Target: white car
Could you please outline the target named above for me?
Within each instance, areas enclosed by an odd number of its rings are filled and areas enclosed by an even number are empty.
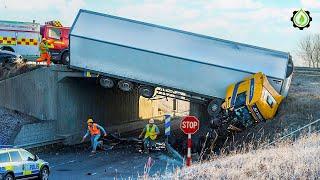
[[[0,180],[4,180],[27,179],[36,179],[47,180],[49,176],[49,163],[43,160],[39,159],[39,157],[21,148],[15,148],[11,146],[5,146],[7,145],[1,146],[0,144]]]
[[[4,50],[0,50],[0,67],[2,67],[6,64],[11,64],[19,61],[23,61],[23,57],[20,55],[16,53],[9,51]]]

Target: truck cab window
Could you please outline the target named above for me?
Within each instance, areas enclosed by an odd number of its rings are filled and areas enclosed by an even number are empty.
[[[243,92],[237,95],[235,104],[235,108],[237,108],[242,107],[246,105],[246,92],[247,91]]]
[[[268,105],[272,108],[273,108],[273,106],[276,102],[272,95],[264,88],[264,93],[263,91],[264,94],[263,95],[264,99]]]
[[[56,39],[60,39],[61,35],[61,29],[55,28],[49,28],[48,32],[48,36],[51,38]]]
[[[269,97],[268,95],[266,100],[268,104],[272,109],[273,106],[273,102],[271,98],[270,99],[270,95]]]

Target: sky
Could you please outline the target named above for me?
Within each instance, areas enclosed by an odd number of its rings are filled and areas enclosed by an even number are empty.
[[[318,33],[320,29],[320,0],[0,0],[0,20],[8,20],[32,22],[33,19],[42,24],[46,21],[53,20],[60,20],[64,26],[71,26],[74,19],[79,9],[85,9],[142,21],[211,36],[263,47],[289,52],[293,55],[294,59],[296,65],[302,65],[301,61],[296,55],[298,51],[298,44],[301,39],[310,34]],[[310,12],[313,19],[309,28],[302,30],[293,27],[290,19],[294,10],[298,10],[301,8]]]

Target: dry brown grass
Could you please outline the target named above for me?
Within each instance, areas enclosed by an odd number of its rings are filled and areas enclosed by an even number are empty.
[[[265,149],[251,150],[245,153],[233,153],[226,156],[214,157],[209,161],[202,163],[194,164],[192,167],[188,168],[177,169],[173,174],[168,174],[160,176],[154,177],[154,179],[238,179],[314,179],[320,179],[320,134],[312,134],[314,135],[304,137],[294,142],[289,141],[276,144],[275,146]]]

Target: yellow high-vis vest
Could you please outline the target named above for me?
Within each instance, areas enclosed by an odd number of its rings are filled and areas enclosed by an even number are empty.
[[[156,133],[156,125],[154,125],[150,128],[149,124],[146,125],[146,131],[144,139],[145,137],[145,139],[149,137],[150,137],[151,140],[155,140],[157,136]]]

